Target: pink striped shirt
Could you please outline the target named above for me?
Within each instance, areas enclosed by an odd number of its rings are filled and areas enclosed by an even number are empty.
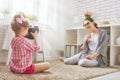
[[[12,50],[12,55],[10,65],[11,69],[14,70],[14,71],[19,73],[23,73],[27,67],[31,66],[32,62],[32,52],[37,52],[41,49],[40,48],[38,45],[34,44],[31,43],[27,38],[23,37],[14,37],[12,40],[11,44]]]

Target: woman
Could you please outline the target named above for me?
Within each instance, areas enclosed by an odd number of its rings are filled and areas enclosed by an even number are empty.
[[[85,28],[91,32],[89,35],[86,35],[83,41],[83,45],[81,47],[82,51],[80,51],[80,53],[73,56],[69,58],[67,58],[63,60],[65,62],[63,63],[74,65],[72,64],[77,64],[81,66],[88,66],[86,67],[91,66],[107,67],[108,65],[107,56],[106,52],[107,54],[107,49],[108,39],[107,34],[105,30],[102,30],[97,27],[97,25],[92,18],[88,18],[84,20],[84,24],[83,22]]]

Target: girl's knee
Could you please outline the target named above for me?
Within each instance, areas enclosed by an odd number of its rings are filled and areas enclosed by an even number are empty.
[[[49,62],[45,62],[47,68],[50,68],[51,66]]]
[[[36,73],[37,72],[41,72],[46,70],[50,68],[50,66],[51,66],[49,62],[43,62],[45,63],[41,63],[35,64],[35,68],[34,72]]]

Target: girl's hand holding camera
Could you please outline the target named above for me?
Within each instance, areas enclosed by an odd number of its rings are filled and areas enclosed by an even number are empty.
[[[37,31],[33,32],[31,32],[31,36],[32,35],[34,39],[37,39]]]
[[[37,43],[37,31],[33,32],[35,33],[31,32],[29,33],[32,35],[36,45]]]

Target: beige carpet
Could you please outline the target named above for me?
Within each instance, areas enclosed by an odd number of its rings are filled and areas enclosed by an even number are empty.
[[[112,73],[115,72],[120,71],[120,69],[116,68],[108,67],[110,68],[95,68],[97,67],[91,68],[82,67],[75,65],[66,65],[61,62],[57,60],[55,61],[50,61],[50,62],[52,65],[51,69],[49,69],[49,70],[42,73],[33,74],[27,75],[19,74],[15,74],[9,71],[9,70],[8,66],[1,65],[0,68],[0,80],[87,80],[91,78],[92,78],[106,74]]]

